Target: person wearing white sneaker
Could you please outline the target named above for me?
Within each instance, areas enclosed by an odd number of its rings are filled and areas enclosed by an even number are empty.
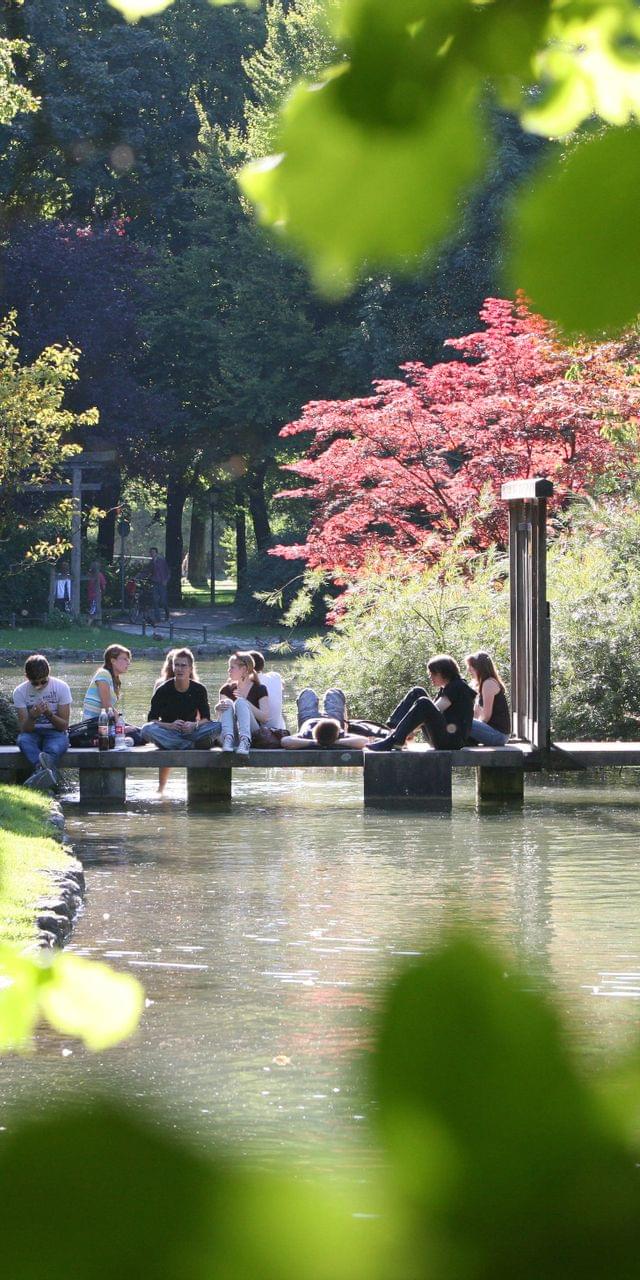
[[[246,651],[232,654],[228,664],[228,681],[220,690],[220,700],[216,707],[216,713],[220,718],[222,726],[222,750],[228,752],[235,751],[236,755],[247,758],[249,754],[252,738],[269,719],[271,709],[268,690],[261,682],[251,654]]]

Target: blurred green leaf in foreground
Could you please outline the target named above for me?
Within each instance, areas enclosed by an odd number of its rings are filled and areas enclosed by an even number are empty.
[[[406,270],[419,255],[433,254],[460,215],[462,206],[487,159],[483,102],[492,101],[519,115],[525,128],[555,140],[592,127],[592,121],[633,134],[621,157],[624,168],[605,168],[598,138],[587,138],[579,155],[580,183],[573,168],[563,177],[567,145],[555,143],[532,199],[525,190],[510,222],[511,244],[506,276],[510,291],[524,287],[535,308],[571,329],[594,334],[633,322],[638,312],[638,249],[629,232],[635,216],[636,124],[640,110],[640,10],[633,0],[396,0],[346,0],[328,9],[336,18],[345,60],[325,73],[320,84],[298,86],[282,111],[277,154],[249,164],[239,179],[262,220],[285,233],[305,257],[318,284],[328,293],[342,291],[372,267],[386,265]],[[623,254],[631,264],[628,279],[621,281],[619,266]]]
[[[11,1124],[0,1145],[0,1226],[4,1267],[11,1280],[41,1280],[45,1244],[48,1280],[81,1274],[84,1280],[211,1280],[361,1280],[580,1280],[635,1279],[640,1245],[640,1192],[637,1118],[640,1095],[636,1049],[616,1073],[588,1082],[576,1066],[556,1012],[503,958],[467,935],[455,936],[400,974],[384,1001],[372,1060],[377,1132],[382,1144],[378,1179],[370,1166],[355,1191],[314,1179],[311,1173],[246,1169],[231,1151],[201,1157],[156,1116],[137,1115],[100,1099]],[[68,1219],[71,1229],[63,1241],[60,1228]]]
[[[34,1032],[41,1020],[62,1034],[79,1038],[91,1049],[96,1051],[108,1048],[130,1035],[137,1026],[144,1003],[143,988],[133,977],[116,972],[105,965],[63,952],[28,955],[9,945],[0,947],[0,1051],[28,1049]]]

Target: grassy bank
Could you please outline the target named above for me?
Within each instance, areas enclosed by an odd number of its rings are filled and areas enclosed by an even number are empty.
[[[34,904],[51,890],[50,870],[64,869],[68,862],[68,856],[59,842],[51,838],[49,821],[50,799],[46,796],[15,786],[0,785],[0,940],[24,945],[34,938]]]
[[[0,628],[0,648],[10,650],[38,652],[63,648],[92,651],[102,650],[111,644],[117,643],[134,650],[157,646],[160,651],[166,645],[164,640],[154,641],[149,633],[145,636],[126,633],[112,628],[89,627],[71,624],[63,627],[48,627]]]

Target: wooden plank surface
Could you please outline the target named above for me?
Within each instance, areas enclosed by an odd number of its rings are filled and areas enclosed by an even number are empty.
[[[627,743],[623,742],[558,742],[553,744],[548,762],[545,766],[551,769],[625,766],[640,766],[640,742]]]
[[[148,744],[125,751],[112,751],[100,752],[97,748],[71,749],[61,759],[61,768],[123,769],[171,767],[202,768],[256,767],[263,768],[363,767],[363,754],[362,750],[306,748],[295,750],[253,748],[247,761],[219,750],[160,750]],[[493,748],[468,747],[443,755],[450,756],[453,767],[468,767],[509,768],[530,767],[534,759],[533,751],[526,744]],[[0,747],[0,770],[14,768],[25,760],[16,746]],[[412,744],[406,754],[432,752],[425,746]]]

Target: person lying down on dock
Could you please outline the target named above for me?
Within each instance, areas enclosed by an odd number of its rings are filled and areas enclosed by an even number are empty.
[[[298,734],[283,737],[280,746],[286,749],[320,748],[363,749],[379,729],[374,725],[359,726],[366,732],[358,733],[352,731],[356,726],[347,722],[346,699],[341,689],[330,689],[325,692],[323,700],[323,714],[319,713],[319,698],[315,690],[308,688],[302,691],[297,699],[298,717]]]

